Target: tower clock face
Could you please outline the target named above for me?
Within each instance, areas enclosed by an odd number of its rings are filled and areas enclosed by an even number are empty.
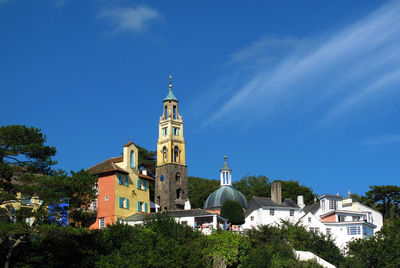
[[[164,177],[163,173],[160,177],[160,181],[163,182],[164,181]]]

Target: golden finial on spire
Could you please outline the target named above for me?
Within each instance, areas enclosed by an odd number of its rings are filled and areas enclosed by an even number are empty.
[[[169,87],[172,88],[172,76],[171,75],[169,76],[170,82]]]

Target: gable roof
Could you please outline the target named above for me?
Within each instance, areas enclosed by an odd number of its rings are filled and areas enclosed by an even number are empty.
[[[189,217],[208,216],[212,216],[216,215],[221,218],[223,218],[222,217],[215,213],[208,212],[204,210],[200,209],[193,209],[189,210],[174,210],[162,213],[151,213],[147,214],[143,213],[137,213],[126,218],[122,221],[141,221],[145,220],[156,219],[158,215],[164,215],[172,217]]]
[[[271,198],[263,197],[257,197],[253,196],[249,203],[248,207],[245,212],[245,218],[249,215],[255,210],[259,208],[265,207],[278,208],[300,208],[293,200],[285,198],[281,204],[278,204],[272,201]]]
[[[117,172],[117,171],[125,174],[129,174],[127,171],[121,168],[116,165],[115,164],[123,161],[123,157],[113,157],[93,166],[86,170],[90,173],[94,175],[97,175],[110,172]]]
[[[307,214],[309,211],[311,214],[315,214],[315,213],[320,207],[320,202],[317,202],[313,204],[305,207],[302,209],[305,214]]]
[[[156,179],[152,177],[147,175],[141,174],[137,175],[141,178],[151,180],[155,181],[154,180]]]

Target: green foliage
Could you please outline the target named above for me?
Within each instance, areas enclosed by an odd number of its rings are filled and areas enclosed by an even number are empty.
[[[211,235],[205,237],[206,242],[207,240],[207,245],[204,249],[209,264],[221,258],[225,264],[229,266],[235,266],[240,263],[240,259],[244,257],[248,251],[250,247],[250,242],[248,237],[238,234],[232,232],[222,231],[214,231]]]
[[[203,208],[204,204],[205,201],[210,194],[219,188],[220,184],[220,182],[216,180],[211,180],[195,177],[188,177],[188,186],[189,198],[192,208]]]
[[[242,178],[242,179],[238,181],[233,183],[233,186],[240,192],[245,196],[248,201],[250,200],[252,196],[265,197],[270,196],[270,183],[268,178],[262,175],[258,175],[260,176],[246,176]]]
[[[138,149],[138,168],[141,169],[146,169],[147,171],[149,176],[153,176],[154,177],[156,173],[156,151],[149,151],[145,148],[137,145],[136,146]]]
[[[271,186],[272,182],[266,177],[262,175],[257,176],[247,176],[243,177],[240,181],[234,182],[233,185],[237,190],[244,194],[248,202],[253,196],[264,197],[270,197],[271,193]],[[304,203],[308,205],[313,203],[313,201],[316,196],[313,192],[311,188],[306,186],[300,185],[298,181],[288,180],[290,181],[281,181],[282,187],[282,198],[288,198],[296,201],[298,195],[304,195]]]
[[[57,225],[44,225],[37,228],[37,232],[31,233],[19,247],[14,254],[11,263],[14,267],[41,267],[45,266],[52,267],[93,267],[97,259],[98,253],[97,249],[102,248],[99,243],[100,233],[97,231],[91,231],[81,228],[65,227],[61,227]]]
[[[160,217],[157,219],[149,222],[143,225],[125,226],[118,224],[107,228],[103,242],[107,246],[107,250],[98,263],[99,267],[205,267],[205,262],[204,253],[200,247],[202,235],[198,231],[193,231],[191,227],[179,225],[174,219],[166,217]]]
[[[353,241],[348,244],[348,257],[346,260],[346,267],[400,267],[400,220],[394,220],[391,225],[384,225],[382,229],[374,236],[373,236],[368,239],[358,239]]]
[[[226,218],[229,222],[235,225],[239,225],[244,223],[245,221],[244,212],[242,207],[240,203],[230,200],[226,200],[228,201],[225,201],[221,208],[220,212],[222,217]]]

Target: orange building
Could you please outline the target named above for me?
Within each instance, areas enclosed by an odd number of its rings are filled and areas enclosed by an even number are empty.
[[[138,168],[138,150],[132,141],[123,147],[123,156],[108,159],[88,169],[90,173],[98,176],[97,191],[98,191],[97,198],[92,204],[92,209],[97,210],[97,215],[96,222],[89,229],[95,229],[102,228],[109,224],[110,225],[131,215],[138,212],[150,213],[150,197],[149,184],[151,180],[155,180],[152,177],[140,174]]]

